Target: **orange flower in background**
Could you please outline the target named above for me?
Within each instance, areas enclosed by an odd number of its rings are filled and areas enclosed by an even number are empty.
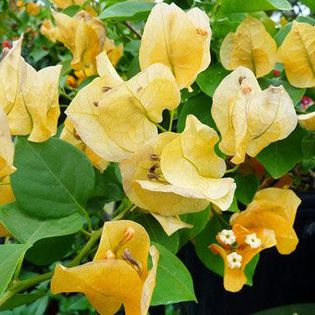
[[[155,281],[159,256],[157,249],[153,246],[150,247],[150,240],[148,234],[142,226],[132,221],[123,220],[104,223],[101,240],[93,261],[73,268],[67,268],[61,265],[57,265],[51,282],[51,289],[54,294],[65,292],[80,292],[86,295],[89,301],[101,315],[108,315],[115,314],[120,308],[123,303],[126,315],[146,315],[149,308],[151,299],[155,285]],[[152,269],[148,271],[148,254],[150,253],[152,261]]]
[[[235,213],[229,220],[233,230],[224,230],[218,233],[217,238],[219,245],[211,243],[210,247],[213,252],[220,255],[224,262],[224,286],[226,290],[233,292],[239,291],[247,281],[244,271],[246,266],[257,253],[264,249],[276,246],[280,254],[289,254],[296,249],[298,241],[293,225],[295,218],[297,209],[301,201],[292,190],[277,188],[268,188],[257,192],[252,202],[247,206],[246,210],[239,213]]]
[[[26,12],[30,15],[36,16],[37,15],[40,13],[40,6],[36,3],[32,2],[28,2],[26,5]]]

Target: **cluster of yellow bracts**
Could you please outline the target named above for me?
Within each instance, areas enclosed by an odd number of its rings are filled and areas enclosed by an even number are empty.
[[[87,76],[96,73],[100,76],[78,92],[66,111],[67,117],[61,138],[77,146],[86,153],[94,165],[102,171],[107,167],[108,161],[119,162],[125,193],[134,204],[153,214],[169,235],[188,225],[180,220],[179,214],[201,211],[211,203],[224,212],[231,206],[236,186],[233,178],[224,177],[227,163],[215,153],[215,145],[219,142],[220,151],[231,157],[234,164],[241,164],[247,155],[253,157],[271,143],[285,138],[295,129],[298,119],[291,99],[284,88],[271,86],[262,92],[256,78],[271,71],[277,59],[276,44],[259,21],[252,18],[246,19],[233,34],[229,34],[223,42],[220,55],[223,66],[234,71],[221,82],[213,96],[212,115],[220,132],[221,140],[215,130],[203,124],[193,114],[187,117],[185,130],[180,134],[169,131],[158,134],[163,110],[175,111],[180,103],[180,89],[191,87],[199,73],[209,67],[211,31],[208,16],[197,7],[185,13],[175,5],[160,3],[153,8],[144,29],[139,55],[141,72],[126,82],[120,77],[113,66],[121,52],[121,48],[106,49],[107,40],[103,23],[83,10],[72,18],[60,13],[53,13],[57,27],[46,21],[40,30],[53,40],[62,41],[73,53],[72,67],[76,70],[83,71]],[[101,244],[92,263],[70,269],[58,266],[52,281],[52,291],[57,292],[83,291],[101,314],[113,314],[123,302],[128,314],[146,314],[154,286],[158,252],[152,248],[153,268],[148,274],[147,263],[149,239],[144,229],[132,221],[105,223]],[[55,135],[59,116],[58,93],[60,66],[48,67],[37,72],[21,58],[22,37],[10,51],[5,51],[0,66],[0,184],[8,183],[10,174],[15,170],[13,165],[14,147],[10,136],[29,135],[29,141],[42,142]],[[248,209],[231,217],[232,230],[217,235],[220,245],[212,245],[212,249],[223,257],[225,264],[225,288],[237,292],[246,282],[244,268],[254,255],[264,248],[276,245],[280,253],[286,254],[293,251],[298,241],[292,227],[299,200],[292,191],[271,188],[258,192]],[[303,34],[296,45],[308,42],[302,37],[308,32],[315,34],[314,27],[296,22],[279,50],[288,78],[293,85],[301,86],[297,78],[303,77],[308,86],[315,86],[314,74],[301,66],[305,60],[293,58],[293,49],[287,45],[299,34]],[[0,203],[8,202],[14,197],[8,185],[0,185]],[[314,115],[299,118],[310,129],[314,129]],[[307,46],[313,57],[315,48],[313,43]],[[229,234],[235,242],[224,241]],[[314,57],[309,58],[314,66]]]

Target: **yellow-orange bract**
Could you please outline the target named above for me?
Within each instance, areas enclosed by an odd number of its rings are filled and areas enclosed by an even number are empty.
[[[12,187],[10,183],[10,177],[8,176],[2,179],[0,177],[0,206],[13,201],[15,200],[15,197],[13,193]],[[4,226],[0,223],[0,237],[5,237],[10,235],[10,234]]]
[[[81,5],[86,1],[84,0],[49,0],[52,2],[59,8],[63,9],[69,6],[74,5]]]
[[[315,26],[305,23],[301,23],[294,21],[291,31],[288,34],[279,48],[278,53],[280,60],[284,65],[285,71],[289,82],[294,86],[300,88],[308,88],[315,87]]]
[[[66,14],[55,12],[53,13],[58,29],[58,35],[57,40],[62,42],[65,46],[71,50],[73,57],[71,65],[74,70],[84,70],[87,77],[96,73],[96,56],[103,51],[106,37],[105,27],[101,21],[82,10],[73,17],[70,17]]]
[[[57,264],[51,283],[51,289],[54,294],[64,292],[79,292],[84,293],[90,302],[101,315],[108,315],[115,314],[123,304],[125,309],[126,315],[146,315],[148,310],[155,285],[155,281],[159,254],[157,250],[154,246],[150,246],[150,240],[148,234],[142,226],[132,221],[123,220],[104,223],[100,244],[93,261],[73,268],[67,268]],[[150,251],[152,262],[152,269],[148,272],[148,255]]]
[[[306,129],[311,131],[315,131],[315,112],[313,112],[306,114],[298,115],[298,121],[301,126]]]
[[[187,226],[175,221],[173,217],[181,214],[201,211],[211,202],[224,210],[228,209],[232,201],[235,188],[235,184],[232,178],[220,178],[224,175],[226,167],[224,160],[215,155],[214,146],[219,139],[214,130],[207,126],[200,123],[193,115],[187,117],[185,130],[182,134],[164,133],[159,135],[128,159],[120,163],[122,173],[124,190],[131,201],[140,207],[152,213],[160,222],[167,233],[171,234],[179,228]]]
[[[301,201],[292,190],[277,188],[268,188],[257,192],[252,202],[248,205],[246,210],[231,217],[231,225],[239,224],[248,229],[259,228],[269,229],[274,231],[277,243],[276,246],[280,254],[289,254],[294,251],[298,243],[298,239],[294,230],[293,227],[297,209]]]
[[[250,69],[255,73],[256,77],[262,77],[271,71],[276,63],[277,55],[277,46],[274,40],[266,30],[262,22],[252,17],[247,17],[238,27],[235,33],[229,33],[224,39],[220,51],[220,59],[223,66],[229,70],[233,70],[240,66],[244,66]]]
[[[98,69],[101,77],[96,79],[80,91],[67,109],[66,113],[74,125],[77,132],[87,146],[103,159],[110,161],[118,161],[129,156],[145,143],[157,134],[156,123],[162,122],[162,113],[164,109],[174,110],[180,102],[180,95],[174,77],[168,68],[161,64],[154,64],[126,82],[121,79],[111,64],[106,54],[102,53],[98,58]]]
[[[289,254],[294,251],[298,243],[298,239],[293,228],[293,224],[295,219],[297,209],[301,201],[292,190],[276,188],[268,188],[257,192],[253,200],[248,206],[246,210],[235,214],[231,217],[230,222],[232,229],[229,238],[222,237],[222,231],[217,235],[217,239],[220,245],[212,244],[210,247],[213,251],[221,256],[224,261],[224,285],[226,290],[234,292],[239,291],[247,281],[244,271],[246,266],[257,253],[264,249],[276,246],[280,254]],[[228,242],[233,236],[235,240]],[[229,254],[231,259],[229,261]]]
[[[213,96],[212,115],[221,134],[222,140],[219,145],[221,151],[228,155],[234,155],[231,161],[236,164],[240,164],[244,161],[246,153],[252,157],[256,156],[260,151],[271,143],[285,138],[294,130],[297,124],[297,118],[291,98],[282,86],[278,87],[271,86],[262,92],[253,73],[248,69],[244,67],[239,67],[221,81]]]
[[[58,100],[58,91],[59,77],[61,69],[60,65],[45,68],[37,72],[34,68],[27,64],[21,56],[21,52],[22,36],[14,45],[12,49],[6,54],[0,64],[0,106],[2,106],[8,117],[9,124],[12,135],[29,135],[28,140],[35,142],[41,142],[45,141],[55,134],[57,129],[57,123],[60,112]]]
[[[144,69],[155,63],[162,63],[169,67],[173,73],[180,89],[189,87],[195,80],[198,74],[207,68],[211,61],[210,54],[210,48],[211,30],[209,24],[209,18],[204,12],[197,8],[192,9],[186,13],[174,4],[169,5],[165,3],[155,5],[151,12],[145,26],[141,42],[139,57],[141,69]]]

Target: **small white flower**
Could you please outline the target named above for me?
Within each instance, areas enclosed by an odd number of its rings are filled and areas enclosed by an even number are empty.
[[[236,239],[234,232],[231,230],[227,230],[225,229],[220,232],[219,233],[218,235],[221,242],[227,245],[231,245],[235,243]]]
[[[163,2],[163,0],[154,0],[155,3],[158,4]]]
[[[251,248],[255,249],[261,246],[262,245],[262,241],[257,237],[256,233],[251,233],[253,234],[248,234],[245,239],[245,243],[249,245]]]
[[[242,256],[235,252],[230,253],[232,254],[227,255],[228,266],[233,269],[236,268],[241,268]]]

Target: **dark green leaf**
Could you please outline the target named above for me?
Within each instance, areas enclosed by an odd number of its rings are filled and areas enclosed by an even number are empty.
[[[154,244],[157,248],[159,250],[160,256],[157,273],[157,281],[155,289],[152,298],[151,305],[156,305],[176,303],[186,301],[196,301],[191,275],[185,266],[177,257],[164,247],[158,244]]]
[[[213,119],[211,115],[211,98],[204,94],[200,94],[190,99],[186,102],[184,104],[180,112],[178,120],[177,127],[178,132],[182,132],[184,130],[186,121],[186,117],[190,114],[192,114],[198,118],[201,122],[213,128],[216,128]]]
[[[261,164],[262,164],[272,177],[276,179],[281,177],[293,168],[296,164],[302,160],[303,156],[302,148],[301,146],[302,140],[306,133],[307,132],[299,127],[297,127],[286,139],[272,143],[257,155],[257,158]]]
[[[257,190],[259,185],[259,181],[255,175],[238,175],[234,177],[236,184],[237,187],[235,193],[236,196],[238,201],[239,201],[244,205],[248,205],[252,200]]]
[[[291,4],[286,0],[257,0],[253,1],[235,0],[223,0],[221,8],[223,12],[252,12],[270,10],[291,10],[292,8]]]
[[[80,11],[81,7],[78,5],[72,5],[67,7],[61,12],[63,13],[71,17],[72,17],[77,13]]]
[[[209,220],[210,214],[210,206],[204,210],[200,212],[196,213],[191,213],[185,214],[180,216],[182,221],[190,224],[194,226],[190,229],[186,228],[182,229],[177,232],[180,236],[180,247],[181,247],[191,240],[203,230]]]
[[[293,314],[300,315],[313,315],[314,313],[315,308],[315,304],[293,304],[295,305],[290,305],[282,306],[262,311],[252,314],[253,315],[286,315],[290,314],[295,315]]]
[[[43,143],[32,143],[27,141],[26,138],[19,137],[16,146],[15,160],[14,163],[18,170],[11,177],[12,186],[19,208],[28,215],[43,218],[58,218],[68,216],[78,211],[81,212],[93,190],[95,183],[94,170],[86,156],[80,151],[70,144],[59,139],[53,138]]]
[[[315,13],[315,4],[314,0],[301,0],[302,2],[303,3],[308,6],[313,13]]]
[[[127,1],[123,2],[117,3],[106,9],[100,14],[99,18],[104,20],[108,19],[123,20],[142,20],[146,19],[154,5],[154,4],[149,2],[143,1]]]
[[[75,239],[74,235],[67,235],[65,236],[48,238],[42,239],[36,242],[27,252],[25,256],[26,260],[38,266],[42,266],[49,265],[56,261],[60,260],[72,249]]]
[[[0,207],[0,220],[10,232],[19,242],[24,243],[33,244],[37,241],[44,238],[60,236],[72,234],[78,232],[82,228],[83,224],[82,218],[77,212],[67,217],[55,219],[41,219],[37,217],[31,217],[24,213],[17,207],[16,203],[11,203]]]
[[[19,261],[23,258],[26,251],[29,247],[29,245],[23,244],[6,244],[0,246],[0,296],[2,296],[6,289],[14,273]]]
[[[204,71],[199,74],[196,81],[201,90],[206,94],[211,97],[213,97],[213,95],[220,82],[230,73],[219,64],[214,64],[216,65],[212,65]]]

